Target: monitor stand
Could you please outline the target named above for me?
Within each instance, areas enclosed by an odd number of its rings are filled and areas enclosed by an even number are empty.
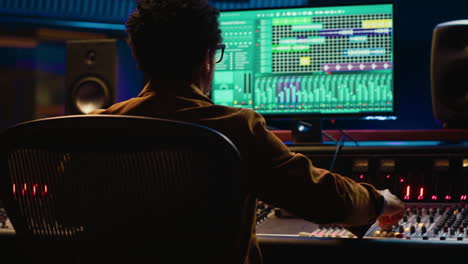
[[[292,127],[292,138],[293,144],[302,145],[323,145],[322,136],[322,126],[320,117],[315,119],[301,120],[293,120]]]

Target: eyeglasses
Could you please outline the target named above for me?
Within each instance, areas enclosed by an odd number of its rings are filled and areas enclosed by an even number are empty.
[[[218,63],[222,61],[224,54],[224,53],[226,46],[225,44],[218,44],[216,49],[215,58],[215,62]]]

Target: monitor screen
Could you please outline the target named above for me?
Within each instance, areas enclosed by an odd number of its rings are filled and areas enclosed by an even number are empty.
[[[264,115],[288,116],[333,115],[390,115],[394,113],[394,59],[393,4],[373,4],[371,5],[358,5],[231,11],[221,11],[220,19],[223,41],[226,47],[222,62],[217,63],[211,96],[215,104],[252,109]]]

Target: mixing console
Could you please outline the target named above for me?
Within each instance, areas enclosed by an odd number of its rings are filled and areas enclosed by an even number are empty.
[[[291,146],[292,151],[310,156],[316,166],[322,168],[329,168],[335,159],[333,171],[358,181],[372,184],[379,189],[388,189],[406,203],[407,207],[404,215],[397,225],[391,226],[384,230],[376,223],[363,230],[364,240],[370,243],[376,242],[384,248],[390,246],[388,244],[422,248],[431,245],[445,246],[449,248],[459,248],[468,249],[468,147],[461,145],[449,145],[420,147],[416,146],[366,147],[344,147],[336,158],[335,156],[336,147],[299,145]],[[361,244],[356,235],[339,225],[320,225],[292,216],[282,209],[276,208],[260,203],[257,218],[257,235],[260,240],[283,238],[288,241],[318,241],[331,240]]]
[[[373,224],[366,233],[365,238],[388,238],[412,240],[429,240],[452,241],[462,241],[468,244],[468,208],[463,205],[421,204],[412,204],[407,207],[404,217],[400,220],[399,224],[391,227],[386,230],[382,230],[377,223]],[[298,236],[313,237],[350,238],[356,238],[356,236],[340,226],[332,226],[320,225],[318,228],[309,232],[299,232]]]
[[[9,235],[14,234],[14,230],[7,216],[6,211],[2,208],[0,208],[0,235]]]

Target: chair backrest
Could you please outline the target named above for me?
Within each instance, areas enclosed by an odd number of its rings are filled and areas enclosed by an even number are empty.
[[[246,190],[242,177],[242,161],[238,151],[229,139],[214,130],[195,124],[152,118],[108,115],[82,115],[42,119],[19,124],[4,131],[0,137],[0,188],[7,212],[15,229],[17,238],[25,249],[28,256],[36,261],[70,263],[132,263],[139,259],[157,263],[182,263],[186,261],[206,263],[241,263],[246,253],[246,244],[238,240],[241,222],[246,220],[241,207],[246,195]]]

